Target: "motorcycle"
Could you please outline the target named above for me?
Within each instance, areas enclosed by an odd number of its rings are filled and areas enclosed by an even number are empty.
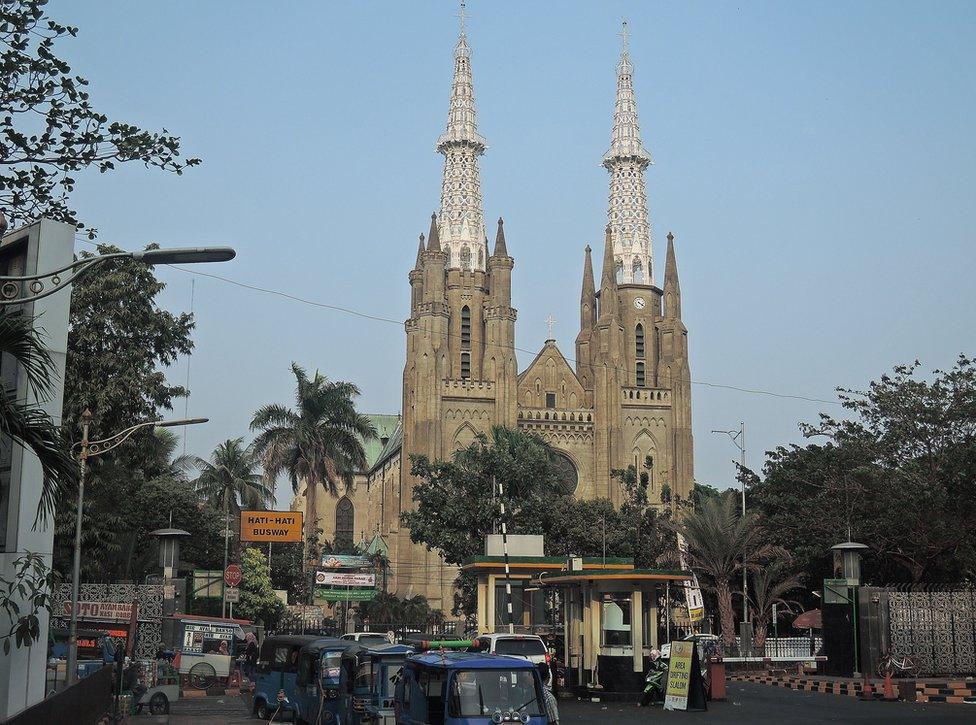
[[[645,686],[640,700],[638,704],[639,707],[646,707],[664,701],[668,668],[668,663],[659,657],[655,658],[652,656],[651,663],[645,676]]]

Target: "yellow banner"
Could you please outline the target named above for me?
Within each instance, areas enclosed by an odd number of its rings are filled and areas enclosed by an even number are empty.
[[[240,541],[263,542],[302,542],[303,513],[294,511],[242,511],[240,522]]]
[[[664,709],[669,710],[687,710],[688,704],[688,697],[691,675],[691,670],[694,642],[676,641],[671,643],[670,658]]]

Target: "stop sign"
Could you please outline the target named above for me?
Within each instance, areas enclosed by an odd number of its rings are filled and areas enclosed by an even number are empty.
[[[228,586],[235,587],[240,584],[242,577],[242,571],[239,565],[235,564],[229,564],[224,572],[224,581]]]

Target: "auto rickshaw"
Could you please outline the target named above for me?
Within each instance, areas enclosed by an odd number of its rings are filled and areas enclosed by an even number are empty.
[[[523,723],[531,725],[548,725],[539,670],[530,661],[509,656],[462,652],[431,651],[408,658],[395,689],[394,706],[397,725],[419,725],[423,723],[442,723],[446,725],[487,725],[491,723]]]
[[[388,644],[371,647],[353,646],[344,652],[341,659],[340,686],[340,709],[344,725],[392,725],[395,721],[393,705],[394,687],[408,656],[414,653],[413,647],[399,644]]]

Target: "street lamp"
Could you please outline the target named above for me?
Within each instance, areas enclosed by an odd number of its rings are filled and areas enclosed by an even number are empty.
[[[137,424],[110,437],[93,441],[89,441],[89,430],[92,418],[90,410],[86,409],[82,415],[82,440],[73,446],[72,450],[78,449],[79,469],[79,482],[75,529],[70,621],[67,660],[67,681],[69,685],[77,681],[77,622],[80,580],[81,540],[85,477],[88,458],[101,455],[119,446],[137,431],[141,429],[151,427],[155,428],[181,426],[208,422],[209,418],[198,418],[150,421]]]
[[[51,295],[87,274],[90,270],[110,260],[130,259],[147,265],[164,264],[221,262],[233,259],[236,255],[234,248],[222,246],[161,249],[154,249],[132,252],[121,252],[79,259],[55,271],[23,276],[0,276],[0,306],[16,305],[35,301]],[[26,296],[20,296],[26,291]]]
[[[731,430],[712,430],[711,433],[726,434],[740,452],[740,468],[739,475],[741,483],[741,494],[742,516],[746,514],[745,462],[746,455],[744,422],[740,422],[740,427],[739,431]],[[743,611],[743,622],[749,622],[749,612],[747,590],[747,567],[746,553],[744,549],[743,554],[742,581]]]

